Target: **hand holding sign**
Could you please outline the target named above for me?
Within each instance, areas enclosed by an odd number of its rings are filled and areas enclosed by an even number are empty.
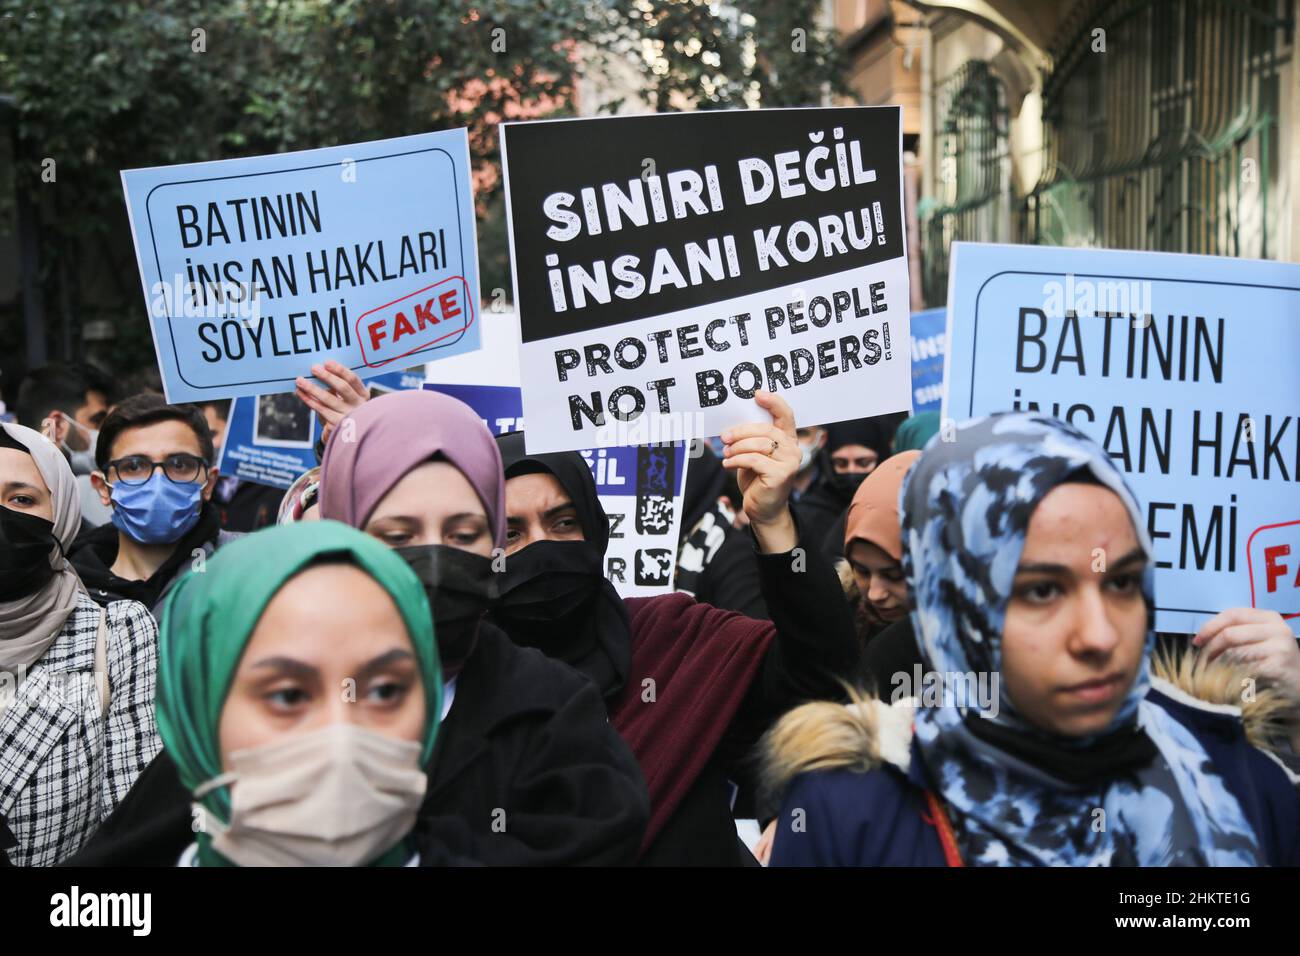
[[[321,365],[312,366],[313,375],[328,386],[328,391],[314,385],[305,377],[298,377],[295,381],[297,395],[306,405],[319,414],[327,424],[334,425],[370,398],[369,389],[353,371],[332,359]]]
[[[304,377],[298,377],[295,381],[297,395],[302,402],[319,415],[325,424],[324,439],[328,440],[329,433],[336,424],[370,398],[370,390],[353,371],[335,360],[329,360],[322,365],[311,366],[313,375],[328,386],[328,390],[321,389]]]
[[[771,423],[750,423],[725,430],[721,436],[725,446],[723,467],[737,472],[738,485],[744,497],[744,508],[763,553],[786,553],[798,544],[797,532],[788,505],[794,478],[798,471],[801,459],[793,410],[786,401],[774,393],[759,390],[754,400],[773,417]]]
[[[1249,665],[1264,685],[1280,691],[1291,705],[1291,720],[1295,723],[1295,709],[1300,703],[1300,647],[1291,629],[1278,612],[1256,608],[1230,608],[1211,618],[1197,633],[1192,642],[1211,661],[1223,654],[1227,661]]]

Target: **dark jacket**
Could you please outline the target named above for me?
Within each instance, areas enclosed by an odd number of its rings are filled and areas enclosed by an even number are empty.
[[[110,523],[77,536],[68,554],[68,558],[95,602],[101,606],[122,600],[133,600],[145,605],[157,617],[157,607],[173,582],[190,569],[198,551],[209,557],[220,546],[239,536],[221,529],[219,514],[215,506],[208,502],[203,507],[199,520],[176,544],[172,553],[148,580],[130,580],[119,577],[110,570],[118,553],[118,528]]]
[[[737,794],[753,799],[754,744],[780,715],[800,702],[842,694],[841,681],[851,677],[856,646],[851,616],[834,571],[816,554],[761,554],[755,550],[752,536],[745,534],[750,561],[756,569],[775,630],[748,687],[700,773],[644,852],[641,865],[741,865],[755,862],[736,836],[732,803]],[[757,623],[716,609],[697,605],[684,609],[677,617],[688,623],[696,614],[705,617],[704,630],[719,640],[726,629],[752,627]],[[753,809],[736,807],[739,816],[752,815]],[[646,602],[666,602],[676,597],[641,599]],[[642,677],[636,674],[629,683],[639,689]],[[720,695],[727,691],[719,686],[711,691]],[[639,602],[629,599],[630,609]]]
[[[838,542],[835,538],[834,530],[845,514],[852,500],[852,495],[846,497],[836,492],[827,479],[823,478],[819,483],[811,487],[791,508],[800,528],[800,539],[810,547],[815,547],[824,558],[831,562],[843,556],[842,531]]]
[[[0,868],[12,868],[13,864],[9,860],[7,851],[17,846],[17,840],[8,826],[3,816],[0,816]]]
[[[938,830],[925,800],[927,785],[917,747],[913,741],[909,773],[885,762],[865,772],[843,769],[805,773],[794,779],[785,794],[772,856],[773,866],[945,866],[946,861]],[[1240,717],[1177,700],[1153,688],[1147,698],[1165,709],[1196,737],[1254,829],[1268,866],[1300,866],[1300,797],[1280,766],[1248,742]]]
[[[277,523],[279,507],[285,495],[285,490],[246,480],[221,478],[214,492],[213,500],[219,512],[223,529],[234,533],[248,533]]]
[[[896,685],[894,677],[901,673],[907,675],[909,682],[906,686],[921,686],[914,679],[914,668],[920,666],[924,671],[925,667],[909,615],[889,624],[868,639],[859,664],[858,684],[885,700],[890,700]]]
[[[516,865],[628,864],[634,859],[650,812],[644,783],[632,754],[608,725],[600,693],[577,672],[535,651],[516,647],[496,628],[484,623],[476,647],[458,676],[452,706],[441,728],[430,771],[429,787],[415,834],[423,859],[432,858],[432,844],[451,848],[458,862]],[[190,798],[165,750],[146,769],[123,802],[68,865],[99,866],[173,866],[192,840]]]
[[[476,647],[457,678],[454,701],[436,745],[429,787],[421,817],[458,820],[471,834],[474,848],[469,855],[486,864],[523,865],[617,865],[633,863],[650,813],[645,783],[632,753],[608,723],[604,703],[595,686],[575,670],[532,649],[516,647],[497,627],[484,623]]]
[[[723,542],[711,556],[696,579],[695,600],[725,610],[733,610],[755,619],[769,619],[757,568],[754,562],[752,540],[746,532],[725,525]]]

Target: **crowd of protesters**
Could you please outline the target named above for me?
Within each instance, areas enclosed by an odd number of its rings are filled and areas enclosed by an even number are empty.
[[[936,413],[807,425],[778,394],[758,392],[751,421],[691,447],[673,593],[623,599],[603,574],[610,530],[588,462],[578,453],[528,454],[522,433],[494,437],[472,409],[448,396],[419,389],[373,397],[353,372],[331,361],[298,380],[297,397],[325,423],[318,464],[285,492],[217,473],[229,402],[170,405],[159,390],[81,365],[38,368],[4,396],[11,414],[0,433],[0,865],[1300,865],[1300,648],[1279,613],[1226,607],[1192,636],[1155,632],[1154,560],[1141,506],[1104,450],[1070,426],[1036,413],[1008,413],[941,426]]]

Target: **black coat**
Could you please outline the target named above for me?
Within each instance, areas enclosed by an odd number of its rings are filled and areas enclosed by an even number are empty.
[[[12,864],[9,860],[7,853],[8,850],[17,845],[17,840],[8,826],[4,817],[0,814],[0,868],[11,868]]]
[[[831,563],[843,556],[842,530],[837,541],[835,529],[846,513],[852,497],[845,498],[832,488],[827,479],[823,479],[790,507],[800,527],[800,542],[807,547],[817,548],[822,556]]]
[[[750,535],[737,529],[727,528],[725,541],[700,573],[694,596],[697,601],[725,610],[733,610],[755,619],[770,619],[764,598]]]
[[[219,512],[214,504],[206,503],[194,527],[176,543],[172,553],[148,580],[127,580],[113,573],[111,568],[117,557],[119,544],[117,527],[111,523],[94,528],[79,535],[74,541],[68,553],[68,559],[86,587],[91,598],[102,607],[117,601],[128,600],[138,601],[154,612],[174,582],[192,568],[196,550],[209,556],[220,546],[239,536],[221,529]]]
[[[432,845],[445,847],[448,860],[489,864],[628,864],[635,858],[650,811],[645,785],[632,753],[607,723],[603,701],[593,685],[576,671],[533,650],[515,647],[497,628],[484,623],[477,645],[458,677],[453,705],[440,731],[416,835],[422,859],[433,857]],[[146,769],[117,809],[67,865],[173,866],[192,840],[190,798],[165,750]]]
[[[872,636],[865,645],[859,665],[858,684],[888,702],[897,687],[915,687],[914,668],[918,666],[925,668],[909,615],[889,624]],[[903,686],[893,680],[897,674],[905,674],[908,682]]]
[[[630,750],[609,724],[603,699],[594,685],[575,670],[535,650],[515,646],[497,627],[484,623],[476,647],[457,679],[454,701],[436,746],[429,790],[420,816],[431,826],[461,825],[472,837],[471,857],[488,864],[523,865],[617,865],[633,863],[649,817],[649,800],[642,774]]]
[[[761,737],[786,711],[806,701],[842,697],[843,680],[852,676],[857,646],[851,612],[835,573],[812,548],[797,562],[792,553],[765,554],[758,551],[751,533],[743,533],[750,564],[758,575],[761,592],[777,632],[741,705],[703,771],[638,862],[644,866],[723,866],[756,865],[756,860],[737,836],[733,815],[747,817],[759,814],[757,768],[753,750]],[[799,542],[806,540],[799,525]]]
[[[212,499],[220,515],[222,527],[229,532],[247,533],[276,524],[280,505],[285,495],[284,489],[263,485],[247,480],[238,480],[228,498],[221,497],[225,489],[220,481]]]

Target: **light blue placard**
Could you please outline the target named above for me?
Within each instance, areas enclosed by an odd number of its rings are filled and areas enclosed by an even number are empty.
[[[217,464],[221,475],[287,490],[300,475],[316,465],[315,446],[321,435],[321,421],[293,393],[275,393],[262,396],[241,396],[232,402]],[[389,372],[368,380],[373,396],[388,391],[420,388],[423,383],[423,368],[412,371]]]
[[[122,176],[157,357],[169,401],[180,402],[285,392],[314,364],[333,357],[366,378],[401,367],[471,351],[480,347],[476,237],[466,131],[461,129],[361,144],[208,163],[123,171]]]
[[[316,465],[314,447],[321,433],[320,420],[292,393],[277,393],[264,396],[242,396],[232,402],[218,462],[221,475],[287,490],[298,476]]]
[[[912,392],[913,414],[940,410],[942,401],[947,312],[946,308],[937,308],[911,313],[910,323],[912,371]]]
[[[1300,606],[1300,377],[1300,264],[1159,253],[956,243],[952,252],[944,419],[1033,406],[1073,424],[1102,444],[1124,472],[1146,513],[1157,561],[1157,628],[1189,634],[1218,610],[1246,605],[1277,610],[1297,624]]]

